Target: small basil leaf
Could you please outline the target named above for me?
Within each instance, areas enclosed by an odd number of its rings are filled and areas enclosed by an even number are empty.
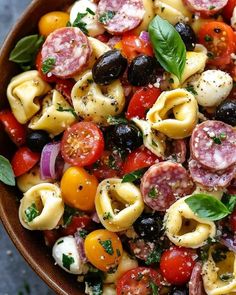
[[[167,21],[158,16],[156,16],[150,23],[148,28],[150,39],[154,49],[155,55],[158,61],[165,70],[177,76],[180,81],[183,73],[186,62],[186,48],[184,43],[179,34],[171,24]]]
[[[227,207],[220,201],[214,197],[209,195],[203,194],[195,194],[186,199],[185,202],[196,215],[201,218],[206,219],[213,221],[216,221],[221,219],[225,217],[229,214],[231,213]]]
[[[64,267],[69,270],[70,270],[70,266],[75,262],[74,258],[71,256],[69,256],[63,253],[62,258],[63,267]]]
[[[48,58],[43,61],[41,69],[42,69],[43,74],[46,74],[50,72],[54,67],[56,63],[56,59],[52,57],[50,57]]]
[[[137,170],[125,175],[124,176],[122,180],[122,183],[129,182],[134,182],[136,180],[141,178],[145,172],[146,172],[147,168],[143,168],[138,170]]]
[[[234,208],[236,204],[236,195],[232,195],[224,194],[222,199],[222,203],[227,207],[230,212],[233,212]]]
[[[12,169],[11,165],[8,159],[7,159],[3,156],[0,155],[0,181],[8,185],[13,186],[15,185],[15,180],[14,173]]]

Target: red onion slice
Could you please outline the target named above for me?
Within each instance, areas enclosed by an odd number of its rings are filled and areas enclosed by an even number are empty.
[[[227,248],[235,253],[236,253],[236,237],[227,235],[223,235],[221,239],[220,238],[220,243],[227,247]]]
[[[100,223],[100,221],[96,211],[94,211],[91,215],[91,219],[96,223]]]
[[[150,42],[149,33],[145,31],[142,31],[139,36],[139,38],[146,42]]]
[[[80,258],[83,263],[87,263],[88,261],[88,260],[85,254],[84,245],[84,240],[81,236],[80,238],[79,230],[78,228],[78,231],[74,234],[76,235],[74,235],[78,250]]]

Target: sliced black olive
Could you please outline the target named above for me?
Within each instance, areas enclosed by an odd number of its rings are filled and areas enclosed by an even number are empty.
[[[189,292],[187,288],[188,287],[177,287],[179,288],[175,288],[171,291],[170,295],[188,295],[189,293]]]
[[[103,85],[107,85],[111,83],[113,81],[119,78],[125,71],[127,67],[127,59],[122,56],[119,50],[110,50],[98,58],[92,69],[93,79],[95,83]]]
[[[158,64],[155,58],[145,55],[140,55],[133,59],[128,69],[128,80],[132,85],[137,86],[145,86],[149,84],[150,83],[155,83]]]
[[[37,130],[39,131],[34,131],[27,134],[26,141],[27,146],[33,151],[36,152],[41,152],[44,146],[49,142],[50,142],[50,138],[47,132],[42,130]]]
[[[187,24],[182,22],[178,22],[175,26],[175,28],[180,35],[182,39],[185,44],[187,51],[193,51],[195,47],[196,43],[196,37],[195,33],[191,27]]]
[[[218,120],[228,124],[234,126],[236,125],[236,101],[232,101],[228,100],[229,101],[225,101],[222,103],[217,107],[215,116],[216,120]]]

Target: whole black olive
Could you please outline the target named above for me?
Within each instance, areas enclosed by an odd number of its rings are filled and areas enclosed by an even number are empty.
[[[150,83],[154,83],[156,79],[156,75],[158,64],[155,58],[145,55],[140,55],[135,58],[132,61],[128,69],[128,81],[129,81],[131,85],[138,86],[145,86],[149,84]]]
[[[103,85],[107,85],[111,83],[113,81],[119,78],[125,71],[127,67],[127,59],[122,56],[119,50],[112,50],[108,51],[98,58],[92,69],[93,79],[95,83]]]
[[[182,39],[185,44],[187,51],[193,51],[195,47],[196,43],[197,42],[195,33],[191,27],[187,24],[182,22],[178,22],[175,26],[175,28],[180,35]]]
[[[50,138],[47,132],[42,130],[37,130],[39,131],[34,131],[27,134],[26,141],[27,146],[33,151],[36,152],[41,152],[44,146],[49,142],[50,142]]]
[[[175,288],[171,291],[170,295],[188,295],[189,293],[188,289],[185,287],[177,287],[179,288]]]
[[[219,120],[230,125],[235,126],[236,124],[236,101],[232,101],[228,100],[230,101],[225,101],[222,103],[217,107],[215,116],[216,120]]]
[[[134,229],[138,235],[144,239],[151,240],[152,240],[161,236],[162,231],[162,222],[161,218],[158,215],[154,214],[150,214],[147,213],[143,214],[133,223]]]

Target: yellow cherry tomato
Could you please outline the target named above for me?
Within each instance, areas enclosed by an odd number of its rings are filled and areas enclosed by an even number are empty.
[[[69,167],[65,172],[62,177],[61,182],[61,187],[62,197],[65,203],[70,206],[82,210],[89,211],[93,210],[95,206],[94,202],[97,188],[98,184],[96,177],[88,173],[85,169],[78,167]]]
[[[66,27],[67,24],[70,18],[69,14],[65,12],[59,11],[53,11],[42,16],[39,21],[38,25],[40,34],[46,37],[51,33],[57,29],[64,27]]]
[[[86,237],[84,244],[86,257],[87,257],[90,263],[100,270],[107,272],[107,271],[116,269],[121,260],[121,258],[123,251],[122,244],[117,234],[104,229],[100,229],[92,232]]]

